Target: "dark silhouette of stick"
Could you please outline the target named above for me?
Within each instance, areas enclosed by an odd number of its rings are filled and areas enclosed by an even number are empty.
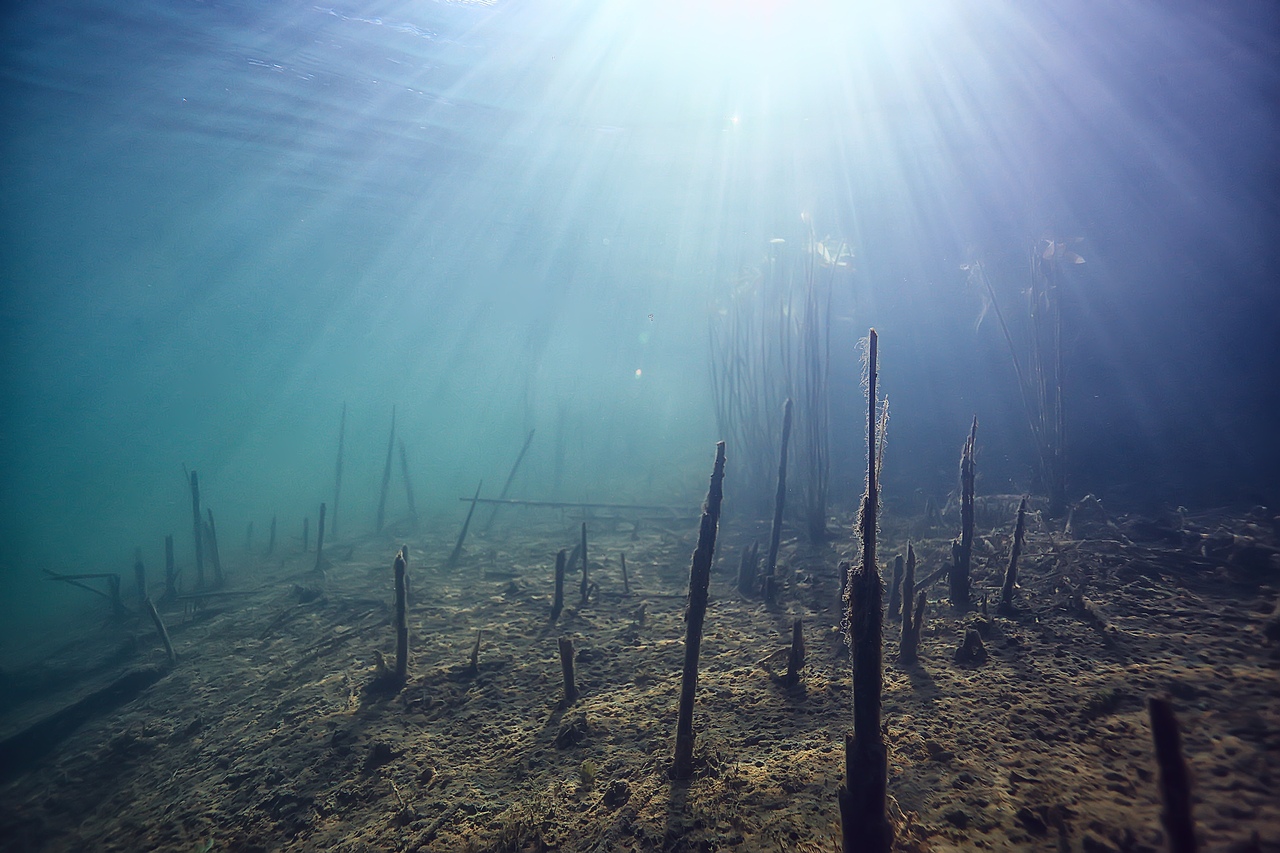
[[[763,588],[763,594],[765,602],[772,604],[775,599],[775,572],[780,542],[786,491],[787,461],[788,447],[792,422],[793,401],[789,397],[785,400],[784,407],[780,459],[778,469],[773,521],[766,561]]]
[[[392,469],[392,461],[395,444],[395,407],[393,406],[392,420],[387,452],[376,519],[376,532],[380,533],[384,527],[385,511]]]
[[[195,542],[196,577],[196,589],[203,589],[204,582],[203,522],[200,507],[199,481],[197,472],[192,470],[189,477],[192,499],[194,536]]]
[[[553,624],[558,620],[563,608],[564,584],[566,565],[566,549],[561,549],[557,554],[555,570],[554,600],[550,620]]]
[[[172,663],[176,661],[176,655],[166,628],[157,610],[149,597],[144,599],[143,604],[144,609],[148,612],[164,645],[168,659]]]
[[[695,736],[692,719],[702,632],[707,602],[709,581],[722,502],[725,461],[725,441],[719,441],[706,503],[701,517],[699,537],[691,562],[686,634],[685,655],[678,712],[674,760],[670,770],[670,777],[679,782],[692,777]]]
[[[580,588],[581,602],[584,606],[588,601],[590,590],[588,571],[586,523],[582,521],[581,528],[581,546],[582,574]]]
[[[558,641],[562,669],[564,688],[564,698],[561,707],[566,707],[576,700],[579,694],[575,684],[574,661],[574,650],[571,638],[561,637]]]
[[[416,530],[418,523],[418,517],[416,506],[415,498],[411,482],[406,450],[403,440],[399,440],[400,459],[402,472],[410,515],[412,528]]]
[[[520,451],[510,471],[499,496],[498,501],[505,500],[514,479],[530,446],[536,430],[530,430]],[[501,504],[495,502],[484,527],[484,532],[488,532],[495,520]]]
[[[326,513],[326,504],[322,502],[320,506],[317,534],[317,546],[315,568],[316,573],[322,571],[323,551],[325,535]]]
[[[923,589],[919,592],[915,604],[914,615],[912,609],[911,592],[915,587],[916,558],[913,545],[909,543],[905,572],[903,576],[902,587],[904,596],[901,609],[901,627],[898,659],[900,664],[907,665],[915,663],[918,659],[919,639],[927,601],[927,594]]]
[[[342,482],[345,434],[346,404],[344,400],[341,411],[335,477],[335,490],[331,523],[332,534],[335,538],[338,534],[338,513]]]
[[[952,543],[953,560],[950,572],[949,587],[952,609],[965,612],[970,606],[970,575],[972,546],[974,535],[975,447],[978,419],[974,415],[971,431],[962,450],[961,465],[961,537]]]
[[[208,520],[208,525],[207,529],[209,541],[210,555],[215,577],[215,588],[221,588],[224,583],[224,578],[219,553],[216,530],[214,519],[211,509],[206,508]]]
[[[1017,615],[1013,600],[1013,595],[1017,580],[1017,565],[1024,544],[1025,522],[1027,503],[1027,496],[1021,499],[1017,513],[1014,536],[1011,548],[1010,557],[1003,582],[1000,602],[997,607],[997,613],[1007,616]]]
[[[408,548],[403,545],[394,562],[394,578],[396,602],[395,607],[396,644],[395,679],[402,686],[407,679],[408,645],[409,632],[407,622],[407,562]]]
[[[470,524],[475,510],[478,497],[483,484],[482,479],[477,487],[474,499],[473,498],[465,520],[454,549],[447,561],[446,566],[451,568],[455,566],[461,554]]]

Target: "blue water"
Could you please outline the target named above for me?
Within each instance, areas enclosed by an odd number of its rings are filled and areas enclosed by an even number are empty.
[[[979,413],[987,492],[1033,489],[1033,455],[1003,338],[966,284],[961,265],[980,255],[1017,307],[1030,248],[1046,238],[1083,238],[1064,288],[1069,492],[1149,505],[1280,501],[1276,423],[1280,358],[1277,13],[1272,3],[915,4],[554,2],[317,4],[285,3],[9,3],[0,14],[0,105],[3,117],[0,318],[0,559],[6,624],[82,602],[80,592],[48,589],[38,570],[129,572],[135,546],[158,571],[167,532],[189,562],[190,512],[182,467],[197,469],[226,540],[239,544],[250,521],[261,544],[272,513],[290,533],[331,494],[339,411],[348,406],[344,522],[351,533],[370,527],[393,405],[427,511],[450,521],[477,480],[500,484],[527,431],[539,430],[519,490],[525,498],[697,502],[717,433],[708,372],[708,324],[775,251],[799,252],[811,235],[851,246],[853,265],[833,271],[833,500],[851,506],[860,487],[856,338],[879,328],[883,388],[893,402],[885,501],[947,493],[970,416]],[[565,447],[565,470],[555,471],[555,441]]]

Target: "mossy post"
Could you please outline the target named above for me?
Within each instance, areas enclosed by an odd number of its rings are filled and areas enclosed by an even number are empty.
[[[203,521],[200,509],[200,498],[198,474],[194,469],[189,476],[192,499],[194,536],[195,546],[196,589],[201,590],[204,586],[204,580]]]
[[[1016,615],[1016,610],[1013,600],[1013,595],[1017,580],[1017,565],[1023,547],[1025,531],[1025,518],[1028,498],[1024,496],[1020,502],[1016,518],[1014,537],[1011,547],[1009,562],[1006,568],[1001,594],[1001,599],[997,607],[997,613],[1007,616]]]
[[[854,733],[845,737],[845,783],[838,792],[844,853],[890,853],[895,832],[887,816],[887,752],[881,729],[882,662],[881,657],[882,585],[876,560],[878,493],[877,390],[877,333],[871,328],[868,343],[868,469],[866,489],[858,517],[858,526],[862,547],[860,562],[851,570],[847,582],[847,615],[853,659]]]
[[[691,778],[693,771],[693,755],[695,736],[692,719],[702,632],[708,597],[708,589],[722,500],[725,462],[725,441],[716,444],[716,455],[707,498],[702,514],[698,541],[692,558],[687,612],[685,656],[678,711],[674,760],[669,772],[670,778],[676,781],[684,781]]]
[[[775,573],[780,542],[786,493],[787,462],[789,438],[791,433],[793,401],[789,397],[784,402],[782,435],[774,507],[774,512],[763,582],[763,597],[766,602],[771,604],[775,601],[776,588]]]
[[[916,558],[913,545],[909,543],[907,559],[902,581],[902,591],[901,626],[898,661],[902,665],[913,665],[918,659],[919,639],[927,601],[927,594],[925,590],[920,591],[915,602],[914,614],[912,608],[912,598],[915,582]]]
[[[567,549],[561,549],[558,553],[556,559],[554,593],[554,598],[550,618],[552,624],[557,621],[563,609],[564,585],[566,566]]]
[[[978,421],[976,414],[972,422],[971,431],[963,447],[960,467],[961,489],[961,537],[952,543],[952,554],[953,560],[949,576],[949,592],[953,609],[966,612],[970,606],[970,574],[972,547],[974,535],[975,455],[976,432]]]
[[[392,470],[392,463],[395,446],[395,431],[396,411],[394,405],[393,408],[390,432],[376,517],[376,532],[381,533],[384,525],[386,504],[388,495]]]
[[[397,683],[403,685],[407,679],[408,647],[409,631],[407,621],[407,562],[408,550],[406,545],[398,552],[393,565],[394,576],[395,600],[396,656],[394,674]]]
[[[1197,846],[1192,810],[1189,772],[1182,753],[1180,733],[1171,703],[1167,700],[1151,697],[1148,704],[1155,752],[1160,773],[1159,778],[1162,807],[1160,818],[1166,834],[1169,853],[1195,853]]]

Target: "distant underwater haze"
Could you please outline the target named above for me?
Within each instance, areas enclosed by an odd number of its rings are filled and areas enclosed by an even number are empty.
[[[988,4],[524,2],[186,4],[77,2],[9,4],[0,15],[0,105],[4,118],[0,224],[0,536],[6,624],[91,604],[83,592],[48,583],[40,570],[130,572],[136,547],[157,571],[169,533],[185,566],[194,550],[187,471],[197,470],[224,539],[262,543],[272,516],[292,542],[332,493],[340,414],[346,405],[346,462],[338,535],[373,526],[393,407],[422,512],[450,525],[478,481],[499,490],[529,430],[537,431],[512,496],[698,504],[708,448],[720,437],[712,347],[716,318],[752,316],[778,330],[803,316],[798,296],[783,309],[769,299],[811,277],[828,297],[832,506],[854,506],[861,487],[858,340],[874,324],[893,405],[883,499],[913,506],[955,490],[957,449],[975,412],[982,416],[982,486],[989,495],[1037,490],[1043,467],[1010,354],[1029,346],[1035,258],[1060,242],[1081,258],[1050,284],[1060,318],[1061,389],[1067,490],[1142,505],[1274,504],[1280,497],[1277,257],[1277,10],[1269,2]],[[968,280],[971,263],[981,261],[1009,326],[1005,336]],[[729,442],[725,501],[747,476],[744,450]]]

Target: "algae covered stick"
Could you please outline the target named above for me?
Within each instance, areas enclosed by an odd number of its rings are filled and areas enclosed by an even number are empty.
[[[386,503],[391,479],[393,453],[395,448],[395,429],[396,411],[393,405],[391,427],[381,487],[376,519],[376,532],[380,534],[384,525]]]
[[[698,542],[691,561],[684,662],[678,711],[674,760],[669,772],[672,780],[683,781],[691,778],[693,771],[693,755],[695,736],[692,719],[701,639],[708,597],[708,588],[723,495],[723,484],[725,464],[725,441],[716,444],[716,455],[707,498],[701,518]]]
[[[773,521],[765,568],[763,587],[763,597],[766,602],[772,604],[775,597],[775,572],[780,542],[786,491],[787,461],[788,445],[791,431],[793,402],[789,397],[785,400],[784,407],[780,459],[778,469]]]
[[[330,524],[333,536],[338,536],[338,512],[342,481],[345,435],[346,403],[344,402],[341,409],[335,478],[335,490]]]
[[[506,499],[509,490],[531,444],[536,430],[530,430],[520,451],[511,469],[497,501],[493,503],[492,510],[485,524],[484,530],[486,534],[494,522],[502,501]]]
[[[204,583],[203,524],[200,509],[200,499],[198,473],[193,469],[189,476],[192,499],[194,536],[195,543],[196,589],[203,589]]]
[[[916,558],[913,545],[909,543],[905,572],[902,583],[903,599],[901,606],[901,625],[898,660],[901,665],[909,665],[918,661],[918,647],[922,624],[927,602],[927,592],[921,589],[916,600],[913,614],[911,592],[915,587]]]
[[[482,479],[477,487],[465,520],[454,549],[447,561],[447,567],[454,567],[461,554],[470,524],[475,511],[476,506],[483,483]]]
[[[847,619],[853,660],[854,732],[845,738],[845,780],[838,793],[844,853],[888,853],[892,849],[894,832],[887,815],[887,751],[881,726],[881,696],[883,677],[881,652],[882,608],[882,584],[876,559],[879,494],[878,477],[879,445],[877,441],[877,332],[869,330],[867,358],[868,395],[868,457],[866,489],[857,519],[863,549],[858,565],[848,572],[846,586]]]

